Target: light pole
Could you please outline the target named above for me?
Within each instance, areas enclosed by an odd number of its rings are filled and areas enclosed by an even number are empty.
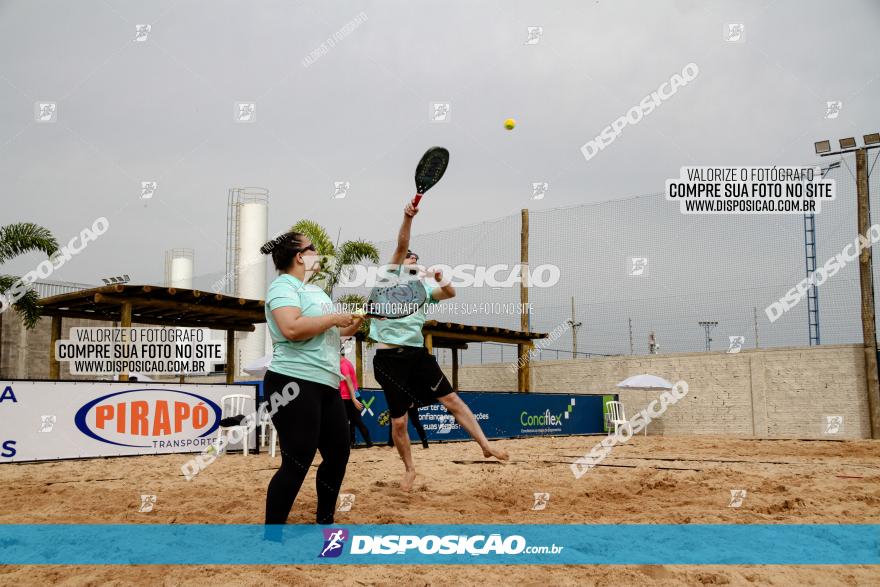
[[[859,257],[859,265],[862,325],[870,426],[872,438],[880,438],[880,380],[878,380],[878,371],[872,264],[872,251],[870,244],[862,248]],[[867,157],[868,150],[880,148],[880,132],[863,135],[864,147],[858,147],[854,137],[839,139],[839,150],[832,151],[830,140],[814,142],[815,153],[822,157],[855,153],[856,165],[856,179],[858,210],[858,233],[868,239],[870,227],[869,188],[868,177],[869,173]]]
[[[699,321],[698,325],[705,329],[705,349],[708,353],[711,349],[711,343],[713,339],[711,338],[710,333],[711,330],[718,325],[718,321]]]
[[[105,285],[109,285],[122,284],[129,283],[130,279],[129,275],[126,274],[121,276],[116,276],[105,278],[101,278]]]

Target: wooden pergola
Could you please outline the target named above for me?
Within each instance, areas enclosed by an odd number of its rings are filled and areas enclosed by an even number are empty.
[[[425,345],[430,353],[435,348],[447,348],[455,350],[466,349],[469,342],[479,343],[486,342],[517,345],[518,366],[517,389],[521,392],[530,392],[530,353],[534,345],[533,340],[547,338],[549,334],[514,330],[495,327],[479,326],[430,320],[425,322],[422,330],[425,340]],[[358,380],[363,382],[363,344],[365,337],[360,332],[356,336],[356,369]],[[459,390],[458,379],[458,352],[452,352],[452,384],[454,392]]]
[[[61,338],[63,318],[70,318],[118,322],[120,327],[129,328],[133,323],[169,327],[207,328],[227,331],[226,360],[226,383],[234,382],[235,331],[253,332],[256,324],[265,322],[264,301],[242,298],[187,289],[162,287],[147,285],[124,285],[116,284],[44,298],[39,301],[44,316],[52,316],[49,362],[50,378],[58,380],[60,376],[60,365],[55,356],[55,342]],[[128,381],[128,373],[120,373],[120,380]]]

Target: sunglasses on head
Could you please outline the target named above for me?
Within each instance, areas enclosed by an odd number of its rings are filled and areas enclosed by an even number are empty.
[[[407,254],[406,258],[413,258],[417,261],[419,260],[419,256],[416,254],[411,252]]]
[[[311,250],[312,252],[317,252],[315,247],[313,243],[303,248],[297,250],[298,254],[299,253]]]

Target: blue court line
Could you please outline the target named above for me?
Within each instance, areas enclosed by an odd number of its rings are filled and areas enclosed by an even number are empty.
[[[32,524],[28,525],[0,525],[0,564],[457,564],[821,564],[880,564],[880,525],[834,524],[806,525],[801,524],[585,525],[496,525],[288,525],[284,526],[236,525],[95,524],[89,525]],[[526,548],[547,547],[547,552],[526,552]]]

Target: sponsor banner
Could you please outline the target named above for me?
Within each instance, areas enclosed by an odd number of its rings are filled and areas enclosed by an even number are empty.
[[[695,564],[880,564],[880,552],[876,547],[880,525],[727,524],[509,525],[288,525],[282,526],[240,525],[125,524],[117,525],[5,525],[0,525],[0,564],[237,564],[544,564],[612,564],[616,565]]]
[[[199,452],[216,442],[221,414],[221,401],[224,396],[238,393],[250,396],[245,402],[243,415],[255,412],[255,389],[232,385],[178,384],[151,382],[90,382],[0,381],[0,463],[8,462],[129,455]],[[256,448],[256,431],[249,436],[249,447]],[[231,450],[242,449],[241,442],[229,446]]]
[[[605,434],[605,426],[603,410],[605,401],[617,399],[616,395],[579,395],[495,392],[458,392],[459,396],[467,403],[488,438],[495,439],[526,436]],[[442,404],[437,404],[419,408],[419,416],[429,441],[469,440],[470,436],[459,425]],[[390,423],[387,404],[382,390],[360,390],[360,400],[364,405],[361,415],[375,443],[387,439]],[[409,429],[411,439],[419,439],[410,421]]]

